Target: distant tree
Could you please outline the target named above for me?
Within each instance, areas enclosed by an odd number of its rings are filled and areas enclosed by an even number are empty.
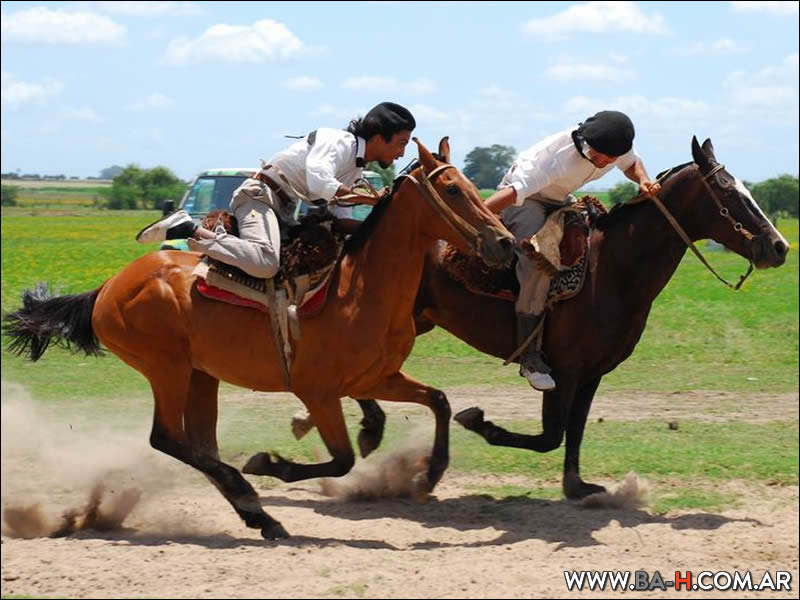
[[[0,204],[3,206],[17,206],[17,197],[19,193],[19,186],[10,186],[2,185],[0,188],[0,196],[1,200]]]
[[[383,180],[384,186],[391,186],[396,176],[395,166],[393,164],[386,168],[381,167],[379,163],[373,160],[372,162],[368,163],[366,169],[380,174]]]
[[[483,189],[496,187],[516,156],[516,150],[510,146],[495,144],[489,147],[476,147],[468,153],[465,159],[465,165],[463,172],[477,187]]]
[[[130,164],[123,169],[118,175],[113,178],[111,188],[102,195],[107,207],[111,209],[162,209],[164,200],[178,198],[184,191],[185,183],[175,176],[168,168],[161,166],[148,170],[141,169],[138,165]]]
[[[100,179],[106,179],[111,180],[118,175],[123,171],[123,167],[117,165],[113,165],[113,166],[105,168],[100,171]]]
[[[183,194],[186,184],[175,175],[172,171],[162,166],[158,166],[144,172],[140,185],[142,189],[142,198],[145,208],[150,208],[160,210],[163,206],[164,201],[168,199],[178,199]]]
[[[754,184],[747,184],[752,194],[764,212],[774,221],[780,216],[797,218],[800,211],[800,195],[798,177],[785,174]]]
[[[635,183],[629,181],[625,182],[620,182],[608,190],[609,203],[613,206],[619,203],[624,202],[638,194],[638,188]]]

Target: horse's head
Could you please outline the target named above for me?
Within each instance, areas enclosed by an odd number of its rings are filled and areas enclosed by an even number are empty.
[[[422,219],[425,232],[435,238],[446,240],[462,250],[475,252],[489,265],[507,264],[513,258],[514,238],[495,215],[486,207],[477,189],[456,167],[449,163],[450,153],[448,138],[440,140],[438,157],[434,156],[417,138],[413,138],[419,149],[419,164],[407,177],[413,181],[418,192],[424,198],[429,217]]]
[[[727,172],[723,165],[717,162],[710,139],[706,139],[701,146],[694,136],[692,142],[692,155],[702,177],[703,191],[714,207],[715,215],[708,223],[710,231],[708,236],[752,262],[758,268],[778,267],[784,263],[789,247],[788,243],[763,213],[748,190],[739,179]]]

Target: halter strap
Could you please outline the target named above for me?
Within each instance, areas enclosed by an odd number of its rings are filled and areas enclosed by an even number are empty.
[[[731,289],[738,291],[755,267],[750,260],[747,272],[740,276],[739,280],[735,285],[730,283],[719,275],[710,265],[674,217],[657,196],[645,197],[640,195],[630,200],[634,202],[640,202],[646,199],[651,199],[673,228],[697,257],[718,280]],[[730,221],[733,225],[734,230],[739,232],[749,240],[754,236],[738,222],[730,216],[728,209],[723,206],[708,179],[724,168],[723,164],[717,164],[710,172],[701,178],[713,200],[718,207],[720,215]],[[659,182],[666,178],[674,169],[670,169],[655,181]],[[694,167],[699,171],[699,165]]]
[[[424,167],[420,164],[420,180],[409,174],[404,174],[400,176],[409,179],[415,184],[429,204],[462,239],[465,243],[477,253],[481,245],[481,239],[477,229],[453,211],[444,201],[430,181],[437,175],[447,169],[456,167],[450,164],[444,164],[436,167],[429,174],[425,173]]]

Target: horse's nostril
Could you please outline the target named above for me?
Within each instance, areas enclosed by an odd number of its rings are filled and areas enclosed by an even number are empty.
[[[774,242],[774,248],[777,256],[782,258],[788,253],[788,246],[781,241]]]
[[[501,246],[504,250],[513,250],[514,246],[514,242],[513,238],[503,237],[500,242]]]

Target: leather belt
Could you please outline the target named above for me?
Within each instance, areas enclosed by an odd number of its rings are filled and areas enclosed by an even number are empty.
[[[290,206],[294,203],[292,199],[280,185],[280,184],[262,172],[259,172],[255,174],[253,178],[262,182],[274,192],[285,206]]]

